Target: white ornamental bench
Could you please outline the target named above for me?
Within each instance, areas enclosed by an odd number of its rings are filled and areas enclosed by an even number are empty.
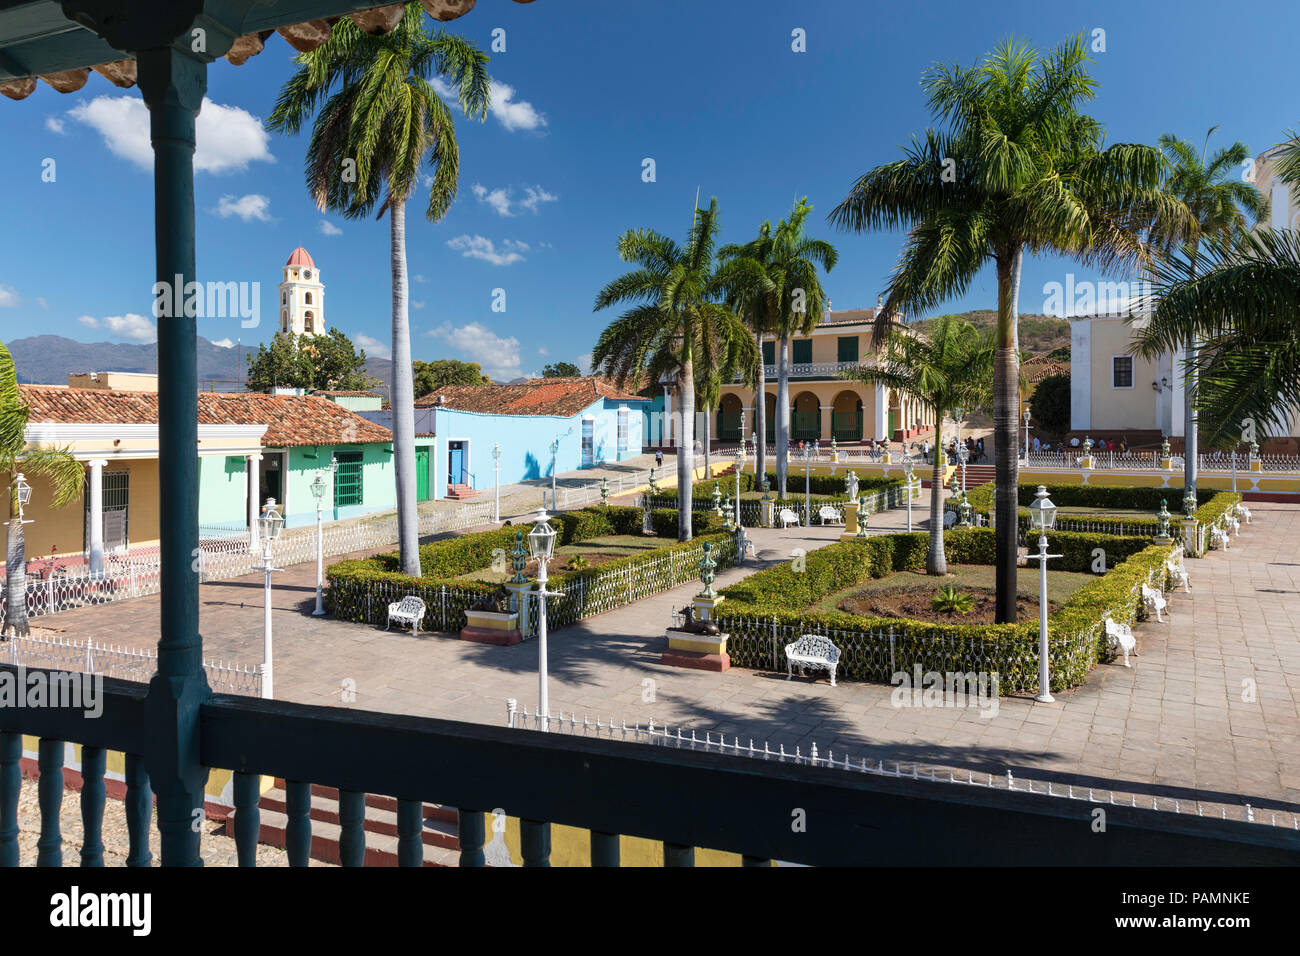
[[[1142,599],[1149,612],[1154,611],[1158,622],[1163,623],[1162,611],[1167,607],[1167,600],[1158,588],[1153,588],[1148,584],[1142,583]]]
[[[1189,575],[1184,565],[1171,555],[1165,562],[1166,569],[1175,585],[1181,582],[1185,593],[1190,593],[1190,588]]]
[[[1210,531],[1210,537],[1211,545],[1220,547],[1225,551],[1229,550],[1229,534],[1226,528],[1213,527]]]
[[[1251,524],[1252,512],[1244,503],[1238,503],[1236,509],[1239,516],[1245,520],[1247,524]]]
[[[797,514],[792,509],[784,508],[779,511],[778,518],[781,523],[782,529],[787,528],[790,524],[799,525],[800,520]]]
[[[1240,536],[1240,520],[1235,516],[1230,514],[1225,516],[1225,522],[1226,528],[1232,530],[1235,536]]]
[[[841,652],[829,639],[821,635],[811,634],[803,634],[798,641],[785,645],[787,661],[787,680],[791,679],[793,667],[797,666],[802,677],[807,666],[828,671],[831,686],[836,686],[836,672]]]
[[[838,510],[831,506],[827,505],[821,507],[818,512],[819,517],[823,526],[828,523],[835,524],[844,524],[843,518]]]
[[[1105,632],[1110,645],[1122,651],[1124,659],[1123,666],[1129,667],[1129,655],[1136,645],[1136,641],[1129,625],[1116,623],[1108,612],[1105,616]]]
[[[954,526],[957,520],[957,516],[955,512],[951,510],[947,510],[944,514],[943,521],[944,530],[950,529]]]
[[[418,636],[419,625],[425,614],[426,610],[425,602],[420,598],[409,594],[399,602],[390,603],[388,607],[388,630],[394,621],[412,627],[413,636]]]

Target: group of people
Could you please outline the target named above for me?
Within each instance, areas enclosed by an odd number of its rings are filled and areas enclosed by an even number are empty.
[[[1113,452],[1126,455],[1130,450],[1126,435],[1117,442],[1103,438],[1094,443],[1093,452]],[[1049,453],[1054,450],[1063,453],[1068,449],[1065,441],[1058,443],[1054,449],[1051,442],[1041,442],[1038,436],[1034,436],[1032,442],[1032,451],[1036,453],[1043,452]],[[1069,449],[1080,449],[1081,445],[1080,439],[1076,436],[1069,441],[1068,445]]]

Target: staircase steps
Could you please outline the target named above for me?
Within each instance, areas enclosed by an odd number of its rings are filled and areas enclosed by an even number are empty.
[[[466,500],[478,497],[480,493],[467,484],[454,484],[449,486],[447,496],[449,499],[460,500]]]
[[[366,794],[363,826],[366,847],[364,866],[398,866],[397,800],[389,796]],[[312,784],[309,814],[312,824],[311,858],[324,863],[340,864],[339,843],[341,832],[337,789]],[[423,806],[423,826],[422,835],[424,866],[457,866],[459,858],[458,815],[455,810],[426,802]],[[288,817],[284,781],[277,778],[274,788],[263,794],[259,803],[260,821],[259,843],[280,848],[285,846]],[[226,819],[226,833],[233,837],[235,814]]]

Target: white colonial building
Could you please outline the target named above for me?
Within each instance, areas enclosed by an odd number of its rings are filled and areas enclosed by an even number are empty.
[[[310,254],[302,247],[296,247],[283,268],[283,280],[280,284],[279,331],[297,334],[323,334],[327,329],[323,317],[323,285],[319,273]]]

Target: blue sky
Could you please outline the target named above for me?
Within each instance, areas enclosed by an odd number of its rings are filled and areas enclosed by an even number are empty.
[[[1091,107],[1113,142],[1151,142],[1168,130],[1197,142],[1217,123],[1216,144],[1242,139],[1256,155],[1300,123],[1300,105],[1288,84],[1297,16],[1292,2],[1254,2],[1249,15],[1209,2],[939,2],[888,5],[839,0],[794,5],[774,0],[661,0],[655,3],[542,0],[527,5],[481,0],[474,11],[447,26],[489,49],[494,28],[505,29],[506,51],[491,55],[497,107],[484,124],[460,119],[460,198],[441,223],[426,222],[412,202],[407,230],[414,357],[477,360],[498,379],[537,372],[549,360],[579,361],[614,314],[591,311],[596,290],[623,270],[614,246],[623,230],[641,226],[683,237],[696,193],[720,200],[723,242],[750,239],[764,219],[778,220],[804,194],[815,205],[813,232],[837,243],[841,261],[825,281],[835,309],[870,306],[884,287],[901,245],[899,234],[850,235],[833,231],[823,219],[862,171],[898,156],[900,146],[930,122],[918,81],[936,60],[970,64],[1011,33],[1047,48],[1077,31],[1105,30],[1105,52],[1094,55],[1099,92]],[[43,84],[23,102],[0,101],[0,157],[6,225],[0,268],[0,336],[7,340],[46,331],[85,341],[149,341],[153,250],[152,188],[138,90],[120,90],[94,74],[81,92],[62,96]],[[259,131],[282,83],[294,70],[291,47],[274,35],[264,52],[238,68],[222,60],[212,66],[196,184],[200,280],[261,282],[262,326],[247,330],[235,319],[200,319],[200,335],[248,344],[273,335],[280,267],[299,243],[311,252],[326,284],[326,320],[382,355],[391,334],[387,221],[347,221],[317,211],[301,185],[305,136],[287,138]],[[1060,260],[1027,263],[1021,311],[1040,311],[1045,283],[1085,274]],[[988,271],[950,311],[995,306],[995,281]],[[791,51],[794,29],[806,31],[806,52]],[[642,161],[655,160],[656,182],[642,182]],[[42,160],[55,160],[56,181],[42,182]],[[505,312],[492,310],[495,289],[505,289]]]

